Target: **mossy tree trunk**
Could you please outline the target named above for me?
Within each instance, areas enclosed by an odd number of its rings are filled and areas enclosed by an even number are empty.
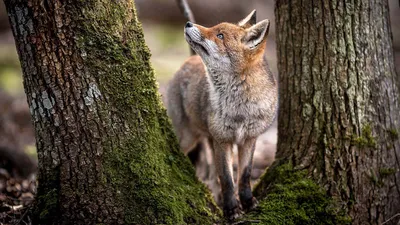
[[[210,224],[219,215],[204,185],[200,184],[188,159],[181,154],[163,108],[160,103],[153,71],[149,62],[150,53],[144,42],[142,29],[137,19],[133,0],[84,0],[5,0],[23,71],[24,86],[31,112],[36,134],[39,163],[39,185],[36,206],[34,212],[35,224],[183,224],[187,223]]]
[[[290,164],[294,169],[306,171],[306,176],[310,178],[327,192],[341,212],[350,216],[352,224],[381,224],[400,212],[400,142],[398,133],[400,129],[400,103],[399,99],[400,77],[395,75],[388,3],[387,0],[355,0],[349,1],[327,0],[318,1],[308,0],[278,0],[276,4],[277,37],[280,83],[279,135],[276,168],[282,163]],[[274,167],[255,192],[262,196],[274,181]],[[394,218],[386,224],[396,224],[400,218]]]

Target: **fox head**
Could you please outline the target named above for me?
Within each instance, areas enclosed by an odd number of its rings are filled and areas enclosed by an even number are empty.
[[[269,20],[264,20],[256,24],[256,12],[254,9],[248,16],[236,24],[228,23],[222,23],[210,28],[207,28],[187,21],[184,31],[185,38],[193,50],[201,57],[207,68],[216,71],[224,70],[225,71],[237,70],[237,72],[251,66],[252,64],[262,60],[265,49],[267,35],[269,28]]]

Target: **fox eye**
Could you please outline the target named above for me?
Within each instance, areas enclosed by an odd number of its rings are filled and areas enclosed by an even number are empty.
[[[220,40],[224,39],[224,35],[222,34],[217,34],[217,38],[222,39]]]

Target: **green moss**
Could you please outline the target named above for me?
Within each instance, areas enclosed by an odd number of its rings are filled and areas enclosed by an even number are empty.
[[[45,221],[49,216],[53,216],[51,214],[58,205],[58,190],[54,189],[39,197],[38,201],[41,201],[45,207],[42,209],[39,215],[40,216],[40,220]]]
[[[60,186],[60,176],[59,171],[60,173],[59,167],[55,167],[57,168],[53,168],[54,173],[49,177],[45,177],[42,173],[38,180],[40,186],[38,190],[35,207],[33,210],[33,224],[55,224],[59,219],[59,202],[60,194],[59,196]]]
[[[383,178],[385,178],[396,173],[396,169],[394,168],[381,168],[379,171],[380,176]]]
[[[261,224],[287,225],[302,224],[351,224],[351,218],[345,215],[341,211],[335,204],[334,200],[328,196],[323,188],[307,177],[307,172],[303,170],[294,170],[290,164],[277,164],[266,173],[265,177],[261,178],[261,182],[255,187],[254,193],[258,196],[260,203],[256,209],[245,215],[242,221],[251,221],[246,223],[251,225],[252,221]]]
[[[125,224],[213,224],[221,215],[206,187],[196,178],[194,169],[188,159],[181,152],[165,111],[161,104],[153,70],[149,62],[150,54],[148,49],[144,42],[142,29],[137,20],[132,1],[110,2],[105,4],[89,1],[84,1],[82,7],[91,9],[85,11],[85,22],[77,39],[82,58],[90,73],[94,75],[100,91],[107,100],[107,104],[101,107],[99,112],[106,122],[112,113],[112,121],[108,130],[110,136],[103,144],[103,154],[102,158],[103,172],[100,176],[104,186],[112,190],[114,202],[112,203],[123,210],[122,216]]]
[[[362,131],[361,136],[353,135],[351,138],[352,144],[357,146],[360,147],[366,147],[375,148],[377,144],[376,143],[375,139],[372,134],[372,129],[370,125],[368,124],[362,128]]]
[[[383,187],[385,183],[384,180],[384,179],[396,173],[396,169],[394,168],[380,168],[379,171],[379,177],[371,168],[370,172],[369,177],[371,181],[375,186],[379,187]]]
[[[384,184],[382,180],[382,179],[379,178],[371,168],[371,170],[369,176],[370,179],[373,184],[378,187],[382,187]]]
[[[122,144],[123,147],[115,148],[109,147],[113,150],[105,156],[107,160],[105,164],[105,174],[106,180],[112,184],[120,194],[121,199],[125,208],[125,223],[142,224],[212,224],[217,218],[220,212],[215,205],[205,186],[198,181],[188,159],[184,155],[179,152],[169,152],[168,146],[167,142],[161,144],[152,139],[149,144],[135,139]],[[157,143],[159,148],[146,146],[151,143]],[[139,148],[148,150],[140,152],[134,150]],[[140,148],[139,143],[144,143]],[[168,143],[174,145],[174,141]],[[158,140],[163,140],[161,136]]]
[[[396,129],[389,129],[388,132],[389,135],[392,140],[397,140],[399,137],[399,135]]]

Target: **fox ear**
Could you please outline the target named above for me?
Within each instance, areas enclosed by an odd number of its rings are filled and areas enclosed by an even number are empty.
[[[238,23],[238,24],[240,27],[244,27],[246,28],[251,26],[255,24],[256,24],[256,10],[254,9],[249,15]]]
[[[243,40],[244,44],[250,48],[250,49],[254,49],[260,44],[264,41],[267,36],[269,28],[270,23],[269,20],[266,19],[252,26],[246,30],[247,32]]]

